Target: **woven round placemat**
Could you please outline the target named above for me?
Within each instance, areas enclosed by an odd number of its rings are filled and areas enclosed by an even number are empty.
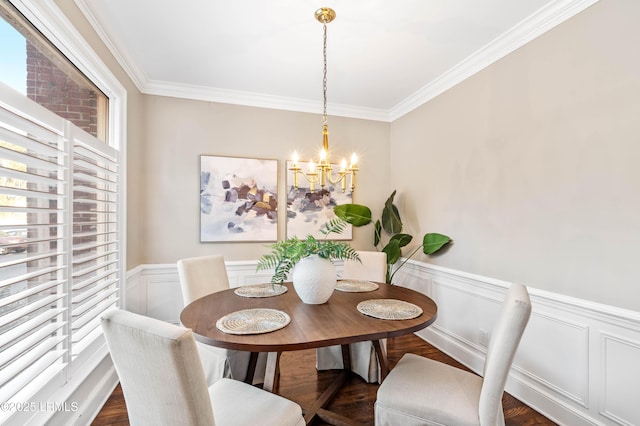
[[[225,315],[216,322],[216,327],[223,332],[230,334],[258,334],[271,332],[282,328],[289,324],[291,320],[289,315],[282,311],[274,309],[258,308],[254,309],[247,309],[238,311]]]
[[[419,316],[423,313],[422,309],[416,305],[405,301],[393,299],[373,299],[360,302],[357,306],[358,311],[364,314],[375,318],[391,320],[402,320],[415,318]]]
[[[234,291],[235,294],[242,297],[257,298],[270,297],[277,296],[283,294],[288,290],[286,286],[278,284],[266,283],[268,284],[262,284],[238,287]]]
[[[354,280],[344,279],[344,280],[338,280],[335,290],[347,292],[368,292],[377,290],[379,287],[379,285],[375,283],[370,281],[358,280]]]

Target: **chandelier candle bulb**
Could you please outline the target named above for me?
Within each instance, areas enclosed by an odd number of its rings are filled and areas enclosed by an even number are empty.
[[[315,190],[315,185],[318,181],[317,176],[316,167],[313,161],[309,161],[309,171],[306,177],[307,177],[308,180],[310,184],[310,191],[312,194]]]
[[[301,169],[298,166],[298,156],[296,151],[294,151],[292,161],[292,165],[290,169],[290,170],[294,172],[293,174],[294,186],[297,191],[298,187],[298,173]]]

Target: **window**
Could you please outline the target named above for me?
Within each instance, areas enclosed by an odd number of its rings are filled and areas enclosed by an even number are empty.
[[[0,79],[44,107],[75,124],[92,135],[103,141],[107,141],[108,98],[83,74],[74,66],[14,8],[5,2],[4,6],[0,8],[0,34],[4,41],[0,49]]]
[[[119,304],[123,274],[122,154],[117,148],[115,127],[108,117],[118,117],[107,95],[94,84],[59,51],[55,48],[6,0],[0,0],[0,35],[3,39],[1,50],[24,48],[24,54],[12,55],[25,61],[24,70],[19,66],[0,68],[17,70],[18,77],[0,71],[0,372],[0,402],[29,402],[50,383],[60,383],[62,387],[100,347],[104,347],[99,319],[101,313]],[[17,413],[1,410],[0,424]],[[20,87],[21,77],[25,78],[22,91]],[[4,52],[0,57],[13,56]]]

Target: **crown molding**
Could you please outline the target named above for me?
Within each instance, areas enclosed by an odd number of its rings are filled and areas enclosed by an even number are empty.
[[[130,53],[125,49],[118,49],[115,44],[97,18],[86,0],[74,0],[75,3],[110,52],[132,81],[138,90],[143,92],[144,88],[148,85],[150,80],[146,74],[137,64]]]
[[[600,0],[556,0],[531,15],[494,40],[483,47],[410,96],[388,110],[337,104],[330,104],[331,115],[344,117],[388,122],[392,122],[424,104],[497,61],[599,1]],[[222,89],[192,85],[179,84],[149,79],[126,51],[117,49],[115,43],[109,37],[96,18],[86,0],[74,0],[77,5],[110,51],[140,91],[146,94],[232,104],[291,111],[319,114],[317,101]]]
[[[170,82],[151,81],[143,87],[142,93],[153,95],[173,97],[255,107],[318,114],[322,113],[321,106],[318,102],[305,99],[275,96],[256,93],[237,91],[215,88],[204,86],[178,84]],[[389,122],[389,113],[383,110],[339,104],[328,103],[328,108],[331,112],[330,116],[335,116]]]
[[[131,54],[125,49],[118,49],[114,41],[100,23],[86,0],[74,0],[77,6],[89,22],[100,38],[140,92],[144,94],[214,102],[257,107],[308,113],[321,114],[317,101],[230,90],[194,85],[182,84],[149,79],[145,72],[137,65]],[[333,116],[388,122],[390,121],[389,112],[385,110],[363,107],[329,103],[328,106]]]
[[[392,108],[389,112],[391,122],[410,112],[480,71],[501,59],[514,51],[599,1],[600,0],[557,0],[531,15],[491,42],[486,45],[410,96]]]

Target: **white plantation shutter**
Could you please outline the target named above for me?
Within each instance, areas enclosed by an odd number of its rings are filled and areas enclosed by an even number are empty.
[[[3,238],[0,242],[0,361],[0,402],[24,402],[52,378],[65,372],[77,355],[100,335],[99,318],[101,313],[117,304],[121,278],[119,228],[119,152],[0,83],[0,228]],[[1,411],[0,424],[13,413]]]
[[[65,121],[51,114],[35,117],[23,112],[13,112],[16,105],[0,103],[0,214],[4,215],[0,229],[5,237],[14,232],[26,239],[18,248],[13,241],[3,239],[0,247],[4,253],[0,260],[0,402],[19,401],[34,384],[43,383],[56,374],[66,365],[68,348],[66,323],[69,309],[65,300],[67,293],[65,282],[67,276],[66,253],[64,237],[66,225],[64,219],[68,186],[66,182],[69,142],[65,135]]]
[[[81,350],[101,332],[100,328],[99,315],[117,302],[119,277],[118,204],[118,152],[84,132],[77,132],[73,140],[73,194],[72,299],[72,318],[73,356]]]

